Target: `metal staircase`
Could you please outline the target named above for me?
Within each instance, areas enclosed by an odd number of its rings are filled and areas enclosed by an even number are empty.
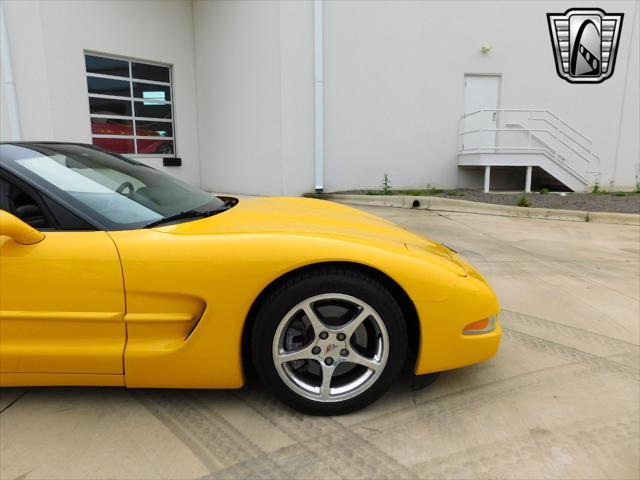
[[[574,191],[586,191],[588,187],[598,181],[600,162],[599,157],[592,152],[592,143],[590,139],[549,110],[529,109],[498,109],[494,110],[480,110],[463,115],[461,119],[460,134],[460,147],[458,155],[459,167],[484,167],[485,171],[484,191],[489,191],[491,167],[526,167],[525,191],[529,192],[531,188],[532,167],[538,167],[545,171],[567,187]]]

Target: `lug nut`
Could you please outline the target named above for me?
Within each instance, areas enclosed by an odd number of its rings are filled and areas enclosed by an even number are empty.
[[[340,341],[344,341],[346,339],[346,335],[343,333],[338,333],[337,338]]]
[[[317,355],[320,353],[321,349],[320,347],[316,346],[315,345],[312,349],[312,354]]]
[[[321,332],[319,335],[320,339],[324,339],[323,340],[328,338],[328,333],[326,332]]]
[[[333,358],[329,357],[325,359],[325,363],[327,366],[331,366],[334,362]]]
[[[345,357],[349,355],[349,351],[346,349],[341,349],[340,351],[340,355],[344,357]]]

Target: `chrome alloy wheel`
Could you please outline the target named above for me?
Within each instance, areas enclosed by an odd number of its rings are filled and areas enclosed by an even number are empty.
[[[280,322],[274,336],[272,347],[273,360],[278,374],[289,388],[305,398],[320,402],[338,402],[357,396],[373,385],[383,371],[387,362],[389,347],[389,339],[386,327],[378,313],[368,304],[353,296],[335,293],[312,296],[301,302],[290,310]]]

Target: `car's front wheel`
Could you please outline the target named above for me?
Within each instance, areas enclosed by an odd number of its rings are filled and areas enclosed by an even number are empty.
[[[387,289],[375,279],[350,269],[330,268],[296,275],[278,287],[258,310],[252,336],[252,354],[255,367],[262,382],[287,404],[306,413],[330,415],[346,413],[361,408],[377,399],[385,392],[401,370],[405,360],[407,347],[406,325],[399,306]]]

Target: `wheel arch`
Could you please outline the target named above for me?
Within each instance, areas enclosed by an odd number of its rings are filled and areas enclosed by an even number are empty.
[[[291,277],[299,274],[332,267],[344,268],[364,274],[376,279],[387,289],[398,303],[406,323],[408,340],[407,365],[413,368],[416,361],[420,340],[420,326],[417,311],[412,300],[402,287],[392,278],[380,270],[360,263],[344,261],[336,261],[332,262],[322,262],[304,266],[290,271],[275,279],[261,291],[252,304],[246,317],[243,327],[241,349],[243,368],[245,375],[253,375],[253,364],[250,353],[251,334],[257,313],[260,307],[273,291],[277,289],[280,284],[287,281]]]

